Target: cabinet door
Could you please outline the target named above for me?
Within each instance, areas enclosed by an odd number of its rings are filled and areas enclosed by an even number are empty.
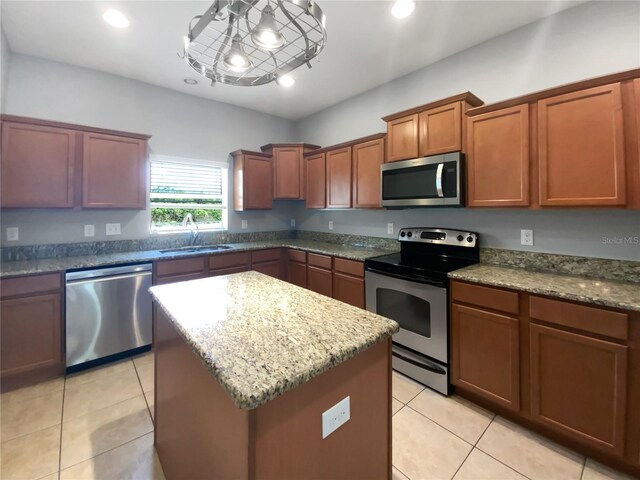
[[[59,294],[49,294],[9,300],[1,300],[0,305],[0,311],[1,373],[2,377],[33,372],[42,369],[54,368],[63,364],[61,306],[61,299]]]
[[[306,208],[326,208],[326,173],[325,154],[321,153],[306,158]]]
[[[303,173],[304,163],[302,157],[302,147],[282,147],[273,149],[274,183],[274,199],[304,199],[303,189],[304,181],[304,177]]]
[[[146,205],[147,193],[147,167],[146,140],[93,133],[84,133],[83,160],[83,191],[82,206],[86,208],[121,208],[144,209]]]
[[[333,278],[333,298],[363,309],[365,308],[365,299],[364,280],[361,278],[351,276],[340,273],[334,273]]]
[[[521,105],[468,118],[468,139],[467,143],[468,157],[468,206],[479,207],[525,206],[529,205],[530,192],[529,175],[530,162],[529,147],[529,118],[528,105]]]
[[[418,157],[418,114],[414,114],[387,122],[387,162],[410,159]]]
[[[280,261],[271,261],[269,262],[257,263],[252,265],[252,270],[277,278],[280,278],[280,265],[281,265]]]
[[[72,130],[9,122],[2,122],[1,172],[1,207],[72,207],[74,203],[74,177],[76,132]]]
[[[287,261],[287,281],[291,283],[299,286],[305,288],[307,287],[307,268],[306,264],[291,261]]]
[[[332,273],[331,271],[312,266],[307,266],[307,288],[311,290],[329,297],[331,297],[333,292],[332,285]]]
[[[380,208],[381,166],[384,162],[384,156],[385,140],[381,138],[353,146],[353,208]]]
[[[244,209],[271,209],[273,198],[273,180],[272,159],[269,157],[265,157],[246,155],[244,166],[244,193]]]
[[[462,112],[461,101],[446,105],[419,113],[419,152],[420,156],[425,156],[458,151],[462,151]]]
[[[530,324],[531,383],[531,402],[532,416],[536,421],[585,443],[611,453],[623,455],[626,400],[627,354],[628,347],[582,335],[534,324]]]
[[[519,319],[457,304],[452,304],[452,383],[504,407],[517,412],[520,408],[519,359]]]
[[[622,110],[620,84],[613,84],[549,98],[538,102],[540,204],[548,206],[585,206],[624,205],[626,201],[626,183]]]
[[[351,147],[346,147],[326,153],[326,203],[327,208],[351,208],[352,167],[352,151]]]

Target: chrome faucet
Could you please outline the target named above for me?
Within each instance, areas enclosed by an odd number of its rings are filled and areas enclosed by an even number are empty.
[[[196,240],[198,236],[199,232],[198,226],[196,222],[195,222],[191,213],[187,213],[184,218],[182,222],[182,227],[185,228],[190,225],[190,233],[189,246],[195,245]]]

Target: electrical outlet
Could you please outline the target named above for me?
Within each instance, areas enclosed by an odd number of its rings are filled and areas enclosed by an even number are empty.
[[[393,223],[387,223],[387,234],[393,234],[394,232],[394,227]]]
[[[333,230],[334,226],[333,221],[329,221],[328,224],[328,226],[329,230]]]
[[[522,229],[521,232],[521,245],[523,245],[532,246],[534,243],[533,230],[528,230]]]
[[[243,229],[247,229],[248,227],[248,221],[243,219],[242,221],[241,219],[241,228]]]
[[[350,419],[350,397],[348,396],[322,414],[322,438],[324,439],[345,423]]]
[[[87,237],[94,237],[95,235],[95,225],[84,225],[84,236]]]
[[[18,241],[19,239],[19,227],[10,227],[6,229],[6,233],[7,241]]]
[[[121,227],[120,223],[113,223],[111,224],[106,224],[106,234],[107,236],[116,235],[120,235],[121,233]]]
[[[291,218],[290,221],[290,226],[291,228],[295,228],[296,224],[296,220],[293,218]]]

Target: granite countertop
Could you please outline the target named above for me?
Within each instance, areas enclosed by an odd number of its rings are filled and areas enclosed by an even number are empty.
[[[522,269],[483,264],[478,264],[449,273],[449,278],[494,286],[514,289],[547,296],[629,310],[640,311],[640,284],[636,283],[608,280],[561,274],[537,272]]]
[[[182,336],[239,408],[253,409],[294,388],[389,337],[400,328],[395,321],[256,272],[241,273],[152,287],[151,294]]]
[[[163,253],[159,250],[128,252],[88,256],[68,257],[22,261],[4,262],[0,266],[0,278],[31,274],[55,272],[130,263],[139,263],[160,260],[184,258],[205,255],[212,255],[269,248],[292,248],[354,260],[361,261],[370,257],[391,253],[395,250],[387,250],[298,239],[285,239],[283,240],[273,240],[225,244],[232,248],[218,251],[180,252],[173,252]]]

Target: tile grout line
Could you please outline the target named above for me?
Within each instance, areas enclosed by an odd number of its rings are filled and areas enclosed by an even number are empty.
[[[580,480],[582,480],[584,476],[584,474],[586,467],[587,457],[585,454],[585,456],[581,472],[580,476]]]
[[[62,447],[63,438],[64,416],[64,406],[66,394],[66,373],[63,380],[63,393],[61,409],[61,414],[60,435],[59,450],[58,467],[57,476],[58,480],[60,480],[61,472]]]
[[[482,437],[488,429],[493,422],[496,416],[494,413],[493,416],[481,434],[477,439],[475,443],[473,444],[471,449],[465,458],[461,463],[450,479],[454,479],[457,474],[462,467],[465,463],[471,454],[476,448],[476,446]]]
[[[134,370],[138,379],[139,384],[142,391],[143,396],[145,403],[146,404],[148,413],[151,419],[154,430],[155,432],[155,420],[153,416],[152,414],[151,416],[151,410],[144,389],[136,363],[131,359],[132,362],[134,367]],[[154,367],[155,369],[155,364]],[[154,387],[155,389],[155,384]]]
[[[450,430],[439,423],[420,412],[415,409],[408,404],[404,406],[410,409],[414,412],[420,415],[431,422],[437,425],[441,428],[463,441],[467,444],[473,447],[475,446],[459,435]]]

